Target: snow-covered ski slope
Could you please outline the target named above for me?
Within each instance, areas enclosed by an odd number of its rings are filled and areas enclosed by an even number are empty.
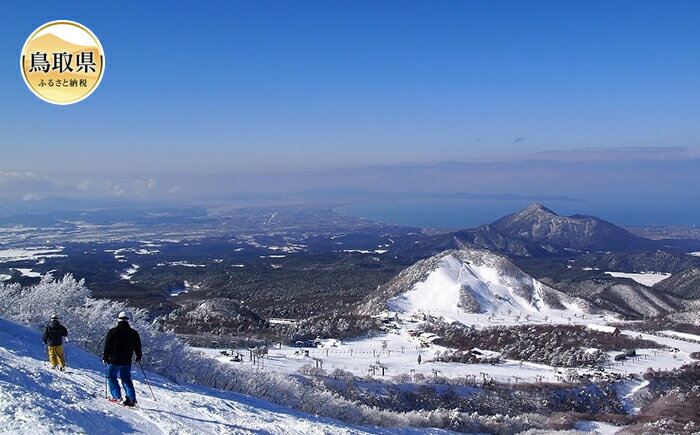
[[[378,289],[364,308],[365,312],[382,318],[386,325],[385,331],[378,335],[359,337],[354,340],[322,340],[318,348],[303,348],[287,346],[269,349],[267,357],[258,359],[255,366],[246,349],[232,349],[231,353],[241,353],[244,361],[221,353],[222,349],[200,349],[208,356],[221,362],[238,365],[241,371],[265,370],[290,374],[297,373],[306,367],[320,367],[328,373],[340,368],[360,377],[370,374],[386,381],[397,375],[404,374],[429,380],[439,372],[441,376],[452,378],[468,376],[480,378],[486,372],[491,379],[502,382],[516,382],[515,378],[529,382],[563,382],[565,372],[552,366],[525,361],[505,360],[496,366],[489,362],[468,364],[440,361],[438,356],[455,350],[436,344],[429,334],[418,334],[428,315],[444,317],[445,321],[455,321],[478,328],[540,324],[555,325],[559,324],[604,325],[615,318],[612,314],[595,310],[584,300],[564,294],[541,283],[521,270],[506,258],[485,250],[465,249],[442,253],[430,259],[423,260],[406,269],[386,286]],[[638,359],[631,361],[613,361],[618,352],[607,352],[611,365],[605,369],[608,374],[642,374],[648,368],[669,370],[692,361],[690,354],[700,350],[700,344],[681,341],[675,337],[645,335],[647,339],[658,342],[669,349],[637,349]],[[580,368],[577,373],[595,376],[598,369]],[[499,354],[492,349],[478,349],[485,356]],[[640,333],[624,330],[625,335],[636,338]]]
[[[520,323],[526,315],[531,322],[540,323],[583,323],[584,317],[591,319],[584,302],[568,296],[545,286],[535,279],[526,274],[505,259],[495,254],[479,250],[464,250],[442,256],[437,263],[435,268],[427,273],[421,281],[415,283],[411,288],[387,301],[388,311],[409,315],[420,313],[443,317],[447,320],[456,320],[466,324],[484,325],[487,316],[499,317],[504,323]]]
[[[39,333],[0,318],[0,433],[25,434],[121,434],[125,433],[168,434],[233,434],[244,433],[295,434],[413,433],[418,431],[409,430],[386,430],[378,428],[349,427],[340,422],[315,417],[243,395],[190,385],[178,385],[151,373],[147,373],[157,400],[153,400],[139,370],[133,372],[139,408],[133,409],[107,402],[104,398],[103,367],[100,359],[68,344],[67,349],[68,368],[66,372],[59,372],[49,368]]]

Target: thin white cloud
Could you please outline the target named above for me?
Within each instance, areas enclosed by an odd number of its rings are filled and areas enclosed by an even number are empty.
[[[28,194],[23,195],[21,199],[26,202],[29,201],[36,201],[41,200],[45,198],[44,196],[31,193],[26,193]]]
[[[138,195],[144,195],[153,190],[157,186],[157,182],[154,178],[150,178],[146,180],[137,179],[133,183],[133,188],[134,192]]]

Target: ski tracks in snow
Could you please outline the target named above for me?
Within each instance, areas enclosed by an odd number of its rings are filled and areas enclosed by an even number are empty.
[[[103,435],[133,433],[160,434],[334,434],[444,432],[439,430],[391,429],[351,426],[331,419],[316,417],[244,395],[191,385],[176,384],[154,374],[148,373],[157,401],[153,400],[140,372],[132,372],[137,393],[138,407],[130,408],[109,402],[104,397],[103,366],[97,357],[71,346],[68,372],[59,372],[48,367],[38,332],[0,319],[0,433],[25,434],[98,434]]]

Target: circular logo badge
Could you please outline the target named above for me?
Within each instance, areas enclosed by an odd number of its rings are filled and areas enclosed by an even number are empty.
[[[20,65],[25,83],[36,96],[50,103],[64,105],[78,102],[89,96],[98,86],[103,76],[105,64],[104,51],[98,39],[87,27],[72,21],[61,20],[47,23],[36,29],[26,41],[21,53]]]

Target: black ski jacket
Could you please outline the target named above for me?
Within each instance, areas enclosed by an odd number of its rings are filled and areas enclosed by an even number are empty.
[[[142,358],[142,350],[140,337],[137,331],[131,328],[128,322],[124,321],[120,321],[117,326],[109,330],[106,337],[104,346],[103,359],[106,363],[114,365],[131,365],[133,352],[136,354],[136,359],[139,360]]]
[[[63,344],[63,337],[67,337],[67,329],[57,320],[51,320],[44,329],[43,333],[42,340],[45,345],[52,346],[59,346]]]

